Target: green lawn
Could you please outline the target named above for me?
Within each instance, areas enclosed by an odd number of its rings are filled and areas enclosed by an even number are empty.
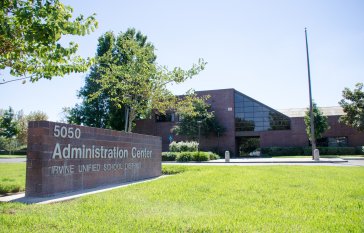
[[[26,164],[24,163],[3,163],[1,164],[0,165],[0,195],[8,193],[23,191],[25,190],[25,174]]]
[[[249,167],[231,166],[227,167],[217,166],[190,166],[181,167],[170,165],[165,165],[170,174],[177,170],[185,172],[153,181],[89,196],[66,202],[47,205],[28,205],[16,203],[0,203],[0,232],[147,232],[364,232],[364,167],[327,167],[281,166]]]

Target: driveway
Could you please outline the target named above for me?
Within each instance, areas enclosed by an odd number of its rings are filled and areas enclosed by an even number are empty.
[[[26,162],[26,158],[9,158],[5,159],[0,159],[0,163],[19,163]]]

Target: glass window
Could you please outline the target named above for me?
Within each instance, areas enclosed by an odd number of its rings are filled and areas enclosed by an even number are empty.
[[[155,118],[156,120],[156,122],[170,122],[174,121],[174,114],[170,113],[166,113],[168,114],[156,114]]]
[[[290,118],[277,111],[274,110],[262,104],[257,101],[251,99],[242,94],[235,92],[235,115],[236,123],[235,127],[236,131],[256,131],[279,130],[290,130]]]
[[[344,136],[340,136],[342,137],[328,137],[328,146],[331,147],[344,147],[348,146],[348,138]]]

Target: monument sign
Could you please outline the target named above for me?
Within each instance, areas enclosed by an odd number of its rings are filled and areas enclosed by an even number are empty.
[[[27,161],[26,176],[26,196],[33,197],[40,197],[53,195],[59,193],[83,190],[109,184],[118,184],[160,176],[161,174],[161,156],[162,142],[160,137],[130,133],[98,128],[88,127],[45,121],[34,121],[29,123],[28,136]]]

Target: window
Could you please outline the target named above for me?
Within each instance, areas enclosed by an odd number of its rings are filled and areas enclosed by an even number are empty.
[[[344,147],[348,146],[348,138],[344,136],[339,136],[341,137],[328,137],[328,146],[331,147]]]
[[[169,113],[165,114],[156,114],[155,116],[156,122],[174,122],[175,120],[175,114],[173,113]]]
[[[291,122],[290,118],[281,113],[262,104],[242,94],[235,92],[235,127],[235,131],[257,131],[280,130],[289,130]]]

